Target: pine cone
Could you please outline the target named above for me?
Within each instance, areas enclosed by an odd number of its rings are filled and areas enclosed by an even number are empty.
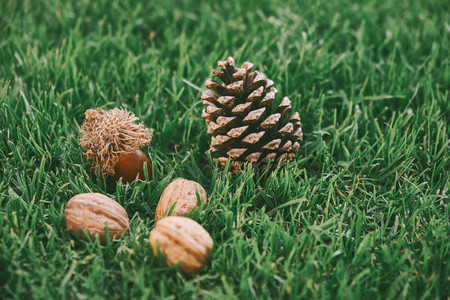
[[[211,146],[212,153],[217,153],[218,157],[214,159],[222,169],[230,157],[232,161],[229,171],[234,174],[241,171],[244,164],[248,162],[263,169],[269,168],[273,170],[280,164],[285,165],[288,160],[292,160],[299,148],[299,142],[303,136],[299,114],[296,112],[286,119],[291,110],[290,100],[286,97],[282,98],[276,109],[272,105],[278,91],[273,86],[274,82],[257,71],[251,72],[253,64],[246,61],[240,68],[236,68],[233,58],[229,57],[226,61],[219,61],[218,65],[222,70],[214,70],[213,75],[220,79],[222,84],[211,78],[205,82],[205,86],[210,89],[203,92],[201,98],[206,107],[203,111],[202,116],[209,124],[207,133],[212,135]]]

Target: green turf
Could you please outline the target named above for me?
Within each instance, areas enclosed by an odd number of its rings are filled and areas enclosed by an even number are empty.
[[[229,1],[21,0],[0,0],[0,298],[75,299],[203,298],[222,299],[276,298],[381,299],[448,299],[450,292],[450,179],[450,3],[444,0],[374,1],[325,0],[289,1]],[[303,124],[304,140],[295,161],[276,174],[258,174],[249,169],[234,177],[216,168],[207,152],[210,138],[201,115],[201,89],[218,61],[232,54],[238,65],[248,60],[275,82],[280,95],[289,97]],[[146,148],[154,164],[154,181],[124,185],[92,174],[77,140],[85,109],[123,107],[133,111],[155,133],[150,147]],[[194,217],[211,235],[215,243],[210,265],[196,277],[189,277],[165,265],[152,254],[148,241],[159,196],[168,183],[179,176],[200,182],[209,194],[209,205]],[[105,246],[73,239],[66,230],[63,213],[66,202],[77,193],[100,192],[112,197],[125,207],[130,217],[130,229],[124,237]]]

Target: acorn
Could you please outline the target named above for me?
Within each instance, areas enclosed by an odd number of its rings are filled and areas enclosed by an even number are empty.
[[[135,122],[139,120],[133,113],[123,109],[114,108],[108,111],[101,109],[94,110],[90,109],[85,112],[86,118],[81,127],[81,132],[79,138],[80,144],[86,151],[85,155],[91,164],[94,171],[99,168],[102,175],[107,176],[111,176],[117,181],[121,179],[125,183],[130,183],[136,179],[145,180],[145,176],[144,165],[147,169],[149,179],[152,179],[152,166],[151,162],[145,153],[139,147],[149,146],[152,136],[151,131],[143,125]]]

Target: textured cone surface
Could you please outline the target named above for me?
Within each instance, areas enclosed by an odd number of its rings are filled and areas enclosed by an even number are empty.
[[[230,173],[236,173],[242,171],[244,164],[250,163],[255,167],[275,169],[279,165],[284,166],[288,160],[292,160],[299,149],[303,135],[298,112],[291,114],[291,107],[290,100],[286,97],[282,98],[278,105],[273,105],[278,91],[273,87],[274,82],[257,71],[252,72],[253,63],[246,62],[239,68],[235,67],[234,59],[230,57],[225,61],[219,61],[218,65],[221,70],[214,70],[212,74],[220,80],[208,79],[204,84],[209,89],[203,92],[202,97],[203,103],[206,107],[203,111],[202,116],[208,124],[208,134],[212,135],[211,144],[211,150],[218,157],[214,159],[221,168],[225,168],[229,158],[231,158]]]

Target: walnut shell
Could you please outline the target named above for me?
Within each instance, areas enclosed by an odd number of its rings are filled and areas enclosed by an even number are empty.
[[[86,193],[79,194],[71,198],[67,204],[64,213],[66,225],[69,231],[73,234],[77,233],[78,237],[84,240],[89,240],[89,237],[94,238],[98,236],[101,243],[105,244],[107,240],[106,238],[105,225],[107,225],[109,235],[111,239],[120,237],[124,232],[128,225],[128,215],[124,208],[114,200],[104,195],[97,193]]]
[[[185,273],[189,275],[195,275],[208,264],[213,244],[213,240],[207,231],[199,224],[193,220],[186,217],[174,216],[169,216],[158,221],[150,234],[149,241],[155,256],[158,256],[158,249],[165,257],[167,265],[170,266],[180,263],[179,267]]]
[[[177,179],[168,185],[164,190],[161,196],[155,212],[155,222],[167,215],[174,204],[176,204],[171,214],[173,216],[186,216],[194,209],[198,208],[197,192],[203,203],[207,204],[207,195],[205,190],[199,183],[185,179]]]

